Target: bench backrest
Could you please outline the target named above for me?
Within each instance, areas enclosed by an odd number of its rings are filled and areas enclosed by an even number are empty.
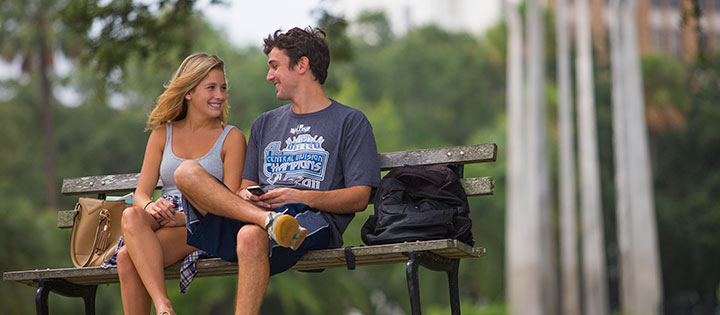
[[[381,170],[385,171],[406,165],[424,165],[452,163],[461,165],[496,161],[497,144],[478,144],[480,145],[460,146],[441,148],[381,153],[379,157]],[[123,174],[81,177],[64,179],[61,192],[65,195],[110,194],[123,194],[135,190],[139,173]],[[494,190],[494,182],[492,177],[463,178],[460,180],[468,196],[492,195]],[[60,211],[58,217],[58,228],[64,228],[73,227],[73,210]],[[162,188],[162,182],[158,181],[157,188]]]

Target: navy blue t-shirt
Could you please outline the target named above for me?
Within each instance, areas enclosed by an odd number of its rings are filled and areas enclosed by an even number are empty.
[[[249,138],[246,159],[242,178],[259,183],[267,190],[278,187],[325,191],[361,185],[376,187],[380,180],[378,152],[370,123],[361,111],[332,100],[331,105],[321,111],[305,114],[297,114],[292,111],[291,103],[264,113],[253,123]],[[322,212],[330,223],[334,234],[333,247],[342,246],[342,234],[355,214],[338,214]]]

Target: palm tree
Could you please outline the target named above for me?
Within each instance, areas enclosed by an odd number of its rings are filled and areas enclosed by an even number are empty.
[[[533,293],[533,285],[537,272],[524,271],[531,260],[525,247],[527,239],[523,234],[530,222],[526,220],[527,216],[522,212],[526,210],[524,182],[525,166],[523,157],[527,156],[525,141],[525,129],[523,103],[523,40],[522,21],[516,5],[510,1],[505,0],[506,20],[508,30],[507,69],[508,145],[507,189],[506,200],[507,204],[506,223],[506,270],[507,296],[509,307],[516,312],[521,313],[526,302]],[[535,303],[539,303],[539,297],[535,297]]]
[[[600,190],[599,160],[597,150],[597,141],[594,96],[593,64],[591,51],[590,18],[588,7],[588,0],[576,0],[577,20],[576,42],[577,58],[576,62],[578,109],[578,148],[579,154],[582,230],[583,255],[582,259],[584,304],[584,314],[608,314],[608,300],[606,270],[606,263]]]
[[[619,250],[620,254],[620,283],[621,305],[623,313],[650,314],[662,314],[662,284],[657,239],[657,233],[647,135],[647,128],[644,112],[644,99],[637,44],[636,23],[635,19],[637,2],[633,0],[611,0],[609,4],[609,32],[610,36],[613,86],[613,135],[616,170],[615,177],[617,201],[616,210]]]
[[[19,60],[25,73],[37,73],[40,79],[41,101],[42,105],[41,118],[43,134],[43,152],[47,201],[50,209],[59,209],[55,170],[53,99],[53,86],[50,75],[52,71],[54,53],[60,53],[73,59],[83,54],[88,64],[93,64],[106,74],[125,63],[127,57],[134,53],[147,54],[151,51],[157,53],[179,46],[187,48],[193,37],[185,35],[186,28],[194,27],[187,22],[195,13],[193,7],[195,0],[181,0],[167,1],[157,0],[155,4],[131,1],[104,1],[98,0],[86,1],[38,0],[8,0],[3,3],[3,8],[0,12],[0,29],[2,36],[0,43],[0,56],[7,61]],[[102,25],[101,36],[90,37],[91,27]],[[159,8],[155,14],[151,7]]]
[[[52,100],[52,86],[49,73],[53,69],[53,51],[63,51],[62,41],[55,35],[63,32],[56,29],[63,26],[52,22],[60,4],[54,0],[47,0],[25,1],[15,0],[5,3],[4,10],[0,11],[0,20],[3,20],[3,39],[0,43],[0,49],[2,58],[7,61],[19,60],[22,65],[21,70],[26,73],[37,73],[40,79],[41,103],[41,119],[43,146],[43,157],[45,172],[45,193],[49,209],[54,210],[59,209],[58,190],[56,186],[54,138],[54,118]],[[49,31],[54,29],[55,33]]]
[[[557,56],[558,88],[558,141],[559,159],[558,163],[559,177],[560,225],[561,289],[562,313],[566,315],[580,314],[579,278],[577,217],[575,179],[575,161],[574,157],[572,108],[571,95],[571,84],[569,42],[567,14],[567,0],[555,0],[555,17]]]
[[[520,19],[515,7],[511,5],[507,5],[508,25],[510,35],[508,52],[509,56],[508,78],[510,85],[508,92],[509,112],[510,164],[508,170],[510,179],[508,196],[509,204],[507,239],[507,292],[510,308],[514,313],[523,314],[532,313],[557,314],[557,298],[554,236],[552,227],[553,216],[550,210],[549,169],[546,143],[545,120],[543,54],[544,28],[539,1],[533,0],[528,3],[526,31],[527,37],[527,74],[525,78],[526,89],[525,98],[526,103],[524,111],[516,112],[523,102],[517,98],[522,94],[519,87],[522,81],[522,73],[517,67],[522,56],[520,52],[522,46]]]

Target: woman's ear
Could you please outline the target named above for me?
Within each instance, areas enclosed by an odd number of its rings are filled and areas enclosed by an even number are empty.
[[[187,100],[191,100],[191,97],[189,93],[185,95],[185,99]]]

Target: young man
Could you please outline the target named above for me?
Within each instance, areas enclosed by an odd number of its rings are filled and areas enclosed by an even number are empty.
[[[329,65],[329,50],[323,30],[294,28],[284,33],[279,30],[264,40],[264,51],[268,57],[269,70],[266,79],[274,85],[277,98],[291,103],[260,115],[251,128],[241,188],[236,194],[226,189],[195,162],[189,161],[180,165],[175,174],[176,184],[190,204],[191,217],[198,212],[207,214],[196,220],[188,219],[188,244],[198,247],[227,260],[237,260],[239,270],[236,314],[258,314],[270,275],[289,269],[309,250],[339,247],[343,244],[341,236],[355,213],[366,208],[371,190],[380,180],[378,155],[371,124],[360,111],[336,102],[325,95],[323,88]],[[246,188],[259,184],[263,189],[256,196]],[[228,247],[236,250],[229,254]]]

